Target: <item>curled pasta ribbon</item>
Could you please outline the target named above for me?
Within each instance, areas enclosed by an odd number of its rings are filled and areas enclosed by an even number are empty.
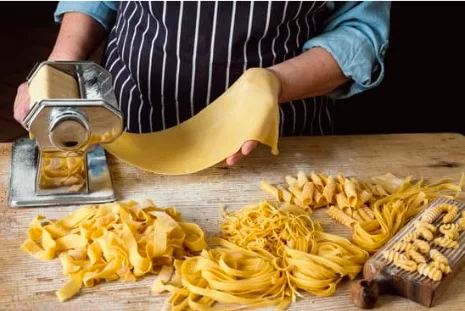
[[[436,233],[437,229],[436,228],[433,224],[425,222],[420,221],[415,223],[415,228],[422,227],[426,228],[427,229],[433,233]]]
[[[413,232],[407,233],[403,238],[402,240],[405,242],[409,243],[414,241],[415,240],[419,237],[419,233],[415,231]]]
[[[425,257],[415,250],[409,250],[407,253],[410,259],[411,259],[417,263],[426,263],[426,261]]]
[[[457,222],[458,228],[459,226],[459,231],[464,231],[465,229],[465,211],[464,213],[463,211],[461,216]]]
[[[423,238],[428,241],[429,241],[433,240],[434,236],[432,232],[427,228],[423,226],[420,226],[416,228],[416,230],[422,238]]]
[[[431,264],[437,269],[444,273],[445,274],[449,274],[451,271],[451,269],[449,265],[444,263],[444,262],[433,261]]]
[[[422,263],[418,265],[417,271],[421,274],[435,281],[440,281],[442,278],[442,272],[438,269],[431,265],[425,264],[426,263]]]
[[[425,212],[421,218],[421,221],[427,223],[432,223],[442,214],[443,210],[441,207],[442,206],[434,206],[436,207],[431,207]]]
[[[425,241],[419,239],[415,239],[413,242],[413,244],[419,252],[423,253],[424,254],[428,253],[430,250],[430,245]]]
[[[447,213],[453,211],[457,212],[458,211],[458,207],[452,204],[443,203],[438,206],[438,207],[442,212],[446,212]]]
[[[458,239],[460,231],[461,231],[461,226],[458,224],[453,224],[447,223],[449,224],[444,224],[440,226],[439,230],[446,238],[454,240]]]
[[[404,261],[407,260],[407,257],[403,254],[396,251],[390,250],[386,251],[384,251],[383,254],[384,258],[389,262],[399,261],[404,260]]]
[[[409,260],[404,260],[400,259],[398,260],[394,260],[393,263],[396,266],[404,270],[411,272],[413,272],[417,270],[417,264],[415,261]]]
[[[440,262],[448,265],[448,261],[447,257],[442,254],[442,253],[435,249],[432,249],[430,252],[430,256],[433,261]]]
[[[448,230],[443,233],[445,238],[452,240],[457,240],[459,236],[459,231],[457,230]]]
[[[63,267],[63,273],[69,277],[71,281],[55,293],[61,302],[71,298],[79,292],[82,286],[91,287],[102,281],[110,281],[119,279],[123,281],[133,281],[147,274],[157,274],[164,265],[172,266],[174,260],[183,258],[188,254],[201,252],[206,246],[203,230],[195,224],[183,222],[180,214],[173,208],[162,209],[155,206],[152,202],[148,201],[141,205],[133,201],[113,203],[84,207],[59,220],[48,220],[43,216],[39,216],[32,221],[28,232],[29,238],[22,244],[21,249],[36,258],[44,260],[49,260],[59,257]]]
[[[460,228],[458,224],[444,224],[442,225],[441,225],[439,229],[441,233],[444,233],[446,231],[453,230],[457,230],[457,232]]]
[[[434,244],[446,248],[458,248],[459,246],[457,241],[444,236],[445,237],[440,237],[433,240]]]
[[[447,214],[443,216],[442,223],[447,224],[453,221],[456,217],[458,213],[458,207],[454,205],[450,204],[441,204],[440,206],[442,211],[447,213]]]
[[[415,250],[415,246],[412,244],[405,242],[397,242],[393,245],[393,249],[396,251],[404,252],[408,253],[409,251],[413,251]]]

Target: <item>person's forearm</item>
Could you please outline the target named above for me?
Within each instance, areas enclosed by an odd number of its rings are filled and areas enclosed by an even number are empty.
[[[296,57],[279,64],[273,66],[268,69],[275,73],[281,82],[281,89],[279,99],[280,104],[294,100],[324,95],[349,81],[342,72],[338,64],[329,52],[321,48],[313,48]]]
[[[56,61],[69,61],[86,60],[90,55],[99,45],[102,41],[105,34],[105,30],[99,23],[89,16],[81,13],[73,13],[66,13],[63,18],[58,36],[54,47],[49,57],[49,60]]]

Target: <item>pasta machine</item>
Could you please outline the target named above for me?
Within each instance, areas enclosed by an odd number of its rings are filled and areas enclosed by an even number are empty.
[[[37,63],[27,78],[30,96],[30,109],[24,120],[25,127],[29,132],[29,138],[20,138],[13,143],[10,176],[9,205],[13,207],[70,205],[93,204],[116,201],[111,174],[108,166],[106,154],[101,144],[112,142],[123,133],[123,118],[115,97],[110,73],[100,66],[92,62],[45,62]]]

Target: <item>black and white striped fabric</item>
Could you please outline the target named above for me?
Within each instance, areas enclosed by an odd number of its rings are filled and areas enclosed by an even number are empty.
[[[276,1],[264,2],[220,1],[182,2],[141,2],[132,1],[120,3],[116,23],[111,31],[103,65],[113,74],[115,92],[121,109],[125,115],[126,131],[140,133],[153,132],[173,127],[195,115],[227,90],[249,67],[267,67],[298,55],[306,41],[318,33],[318,26],[328,13],[324,2],[300,1],[280,2]],[[324,96],[294,101],[280,105],[281,124],[280,136],[331,134],[333,128],[331,113],[334,103]]]

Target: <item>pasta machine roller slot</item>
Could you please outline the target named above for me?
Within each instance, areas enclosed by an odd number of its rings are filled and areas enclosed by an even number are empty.
[[[109,72],[93,62],[54,62],[46,61],[36,65],[27,78],[30,96],[30,110],[23,121],[31,137],[16,140],[13,144],[10,180],[9,205],[14,207],[43,206],[102,203],[116,200],[111,176],[105,152],[101,145],[112,142],[123,133],[123,116],[118,107],[112,84],[112,78]]]

